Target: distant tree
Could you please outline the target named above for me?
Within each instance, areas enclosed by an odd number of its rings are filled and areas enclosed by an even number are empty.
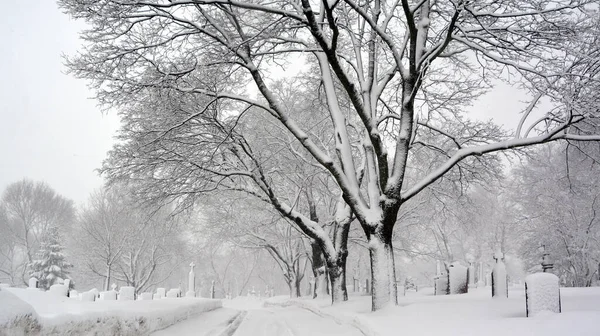
[[[64,280],[69,279],[70,269],[74,266],[66,261],[63,253],[64,247],[61,242],[58,227],[49,227],[42,240],[40,248],[37,253],[35,258],[30,266],[31,272],[31,276],[38,279],[38,287],[47,290],[53,285],[58,283],[59,280]]]
[[[43,182],[35,182],[26,179],[10,184],[5,190],[0,201],[0,232],[4,235],[1,239],[7,242],[0,249],[0,258],[4,258],[4,263],[11,266],[11,273],[18,272],[19,276],[11,275],[12,278],[19,278],[25,285],[31,272],[29,266],[33,264],[34,258],[46,233],[52,228],[62,232],[69,229],[75,217],[73,202],[56,193],[50,186]]]
[[[130,192],[122,186],[115,186],[109,190],[102,190],[92,194],[88,203],[82,210],[73,233],[78,259],[91,273],[104,279],[104,289],[108,289],[112,281],[116,280],[129,286],[135,287],[137,292],[143,291],[168,277],[184,260],[177,255],[183,255],[186,247],[179,234],[178,219],[170,216],[167,210],[143,207],[129,196]]]

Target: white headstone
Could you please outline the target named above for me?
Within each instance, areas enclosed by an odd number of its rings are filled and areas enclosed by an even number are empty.
[[[68,293],[68,287],[64,285],[59,284],[55,284],[51,286],[50,287],[49,292],[57,296],[62,296],[66,297]]]
[[[468,292],[468,280],[467,278],[468,268],[463,266],[458,263],[452,263],[449,268],[449,284],[450,294],[464,294]]]
[[[153,294],[150,292],[143,292],[145,293],[141,293],[141,294],[138,298],[138,300],[153,300]]]
[[[84,292],[80,294],[81,301],[86,301],[91,302],[95,301],[96,297],[96,293],[91,291],[87,291],[89,292]]]
[[[476,287],[475,278],[475,270],[474,263],[471,262],[469,265],[468,270],[468,274],[469,282],[468,280],[469,288],[474,288]]]
[[[34,277],[31,277],[29,280],[28,284],[28,288],[33,289],[37,289],[38,279]]]
[[[157,292],[156,293],[159,299],[162,298],[166,297],[166,289],[164,288],[157,288]]]
[[[79,294],[77,290],[70,290],[69,292],[69,296],[70,298],[74,298],[78,299],[79,298]]]
[[[485,285],[485,275],[483,267],[483,262],[479,262],[478,273],[478,278],[477,287],[484,287]]]
[[[135,296],[135,287],[129,286],[122,286],[119,291],[118,301],[130,301],[134,300]]]
[[[186,297],[194,297],[196,296],[195,289],[195,276],[194,269],[195,265],[192,261],[192,263],[190,263],[190,271],[188,275],[188,290],[186,293]]]
[[[178,298],[180,295],[180,289],[178,288],[172,288],[174,289],[170,289],[166,294],[166,297],[169,298]]]
[[[449,280],[448,275],[444,274],[442,274],[434,278],[435,286],[435,295],[446,295],[448,294],[448,290]]]
[[[100,295],[99,300],[108,301],[112,301],[117,300],[117,292],[110,290],[112,291],[106,291],[100,292]]]
[[[503,257],[501,253],[498,253],[495,255],[496,263],[492,271],[492,297],[508,297],[508,288],[506,267],[503,261]]]
[[[526,298],[526,306],[527,316],[531,317],[536,315],[543,311],[555,313],[561,313],[559,278],[555,275],[551,273],[543,273],[541,272],[529,275],[525,278]]]

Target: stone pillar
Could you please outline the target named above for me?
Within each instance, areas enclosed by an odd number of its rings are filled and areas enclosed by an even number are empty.
[[[502,253],[500,252],[495,254],[494,259],[497,261],[492,271],[492,297],[501,297],[508,298],[508,287],[507,278],[506,267],[503,261],[504,257]]]
[[[469,289],[472,289],[476,287],[475,278],[475,270],[474,263],[472,262],[469,263],[468,274],[468,285]]]
[[[477,287],[484,287],[485,285],[485,275],[483,266],[483,262],[479,262],[478,273],[478,278]]]
[[[463,266],[460,263],[456,262],[450,265],[449,270],[449,288],[450,294],[464,294],[468,292],[468,268]]]
[[[194,269],[195,265],[192,261],[192,263],[190,263],[190,271],[188,275],[188,290],[186,293],[186,297],[194,297],[196,296],[195,289],[195,274]]]
[[[210,294],[210,298],[213,299],[215,298],[215,281],[213,280],[211,281]]]
[[[370,286],[369,279],[365,279],[365,291],[367,294],[371,294],[371,290]]]

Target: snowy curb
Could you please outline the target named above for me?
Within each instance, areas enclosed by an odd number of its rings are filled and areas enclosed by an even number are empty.
[[[309,311],[321,317],[331,319],[340,324],[347,324],[352,326],[359,330],[364,336],[379,336],[379,334],[373,329],[365,318],[357,314],[332,314],[323,310],[315,304],[305,300],[291,299],[287,299],[283,301],[267,300],[263,303],[265,307],[271,306],[280,307],[284,307],[295,306]]]

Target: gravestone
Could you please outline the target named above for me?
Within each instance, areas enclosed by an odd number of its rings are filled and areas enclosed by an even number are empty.
[[[172,288],[174,289],[170,289],[166,294],[166,297],[169,298],[176,298],[180,297],[181,292],[179,288]]]
[[[449,265],[449,277],[448,275],[449,283],[449,290],[450,294],[464,294],[468,292],[468,268],[463,266],[460,263],[456,262]]]
[[[475,278],[475,267],[473,262],[471,262],[469,263],[468,274],[468,285],[470,289],[474,288],[476,287]]]
[[[68,287],[64,285],[60,284],[55,284],[51,286],[50,285],[49,292],[52,293],[54,295],[63,297],[62,296],[66,297],[68,294]]]
[[[92,291],[88,291],[80,294],[80,297],[81,301],[90,302],[94,302],[96,299],[96,293]]]
[[[157,288],[157,292],[156,294],[158,297],[158,299],[165,298],[166,296],[166,289],[164,288]]]
[[[213,299],[215,298],[215,281],[213,280],[211,281],[210,294],[210,298]],[[254,287],[252,291],[254,294]]]
[[[186,293],[186,297],[194,297],[196,296],[195,289],[195,274],[194,269],[195,265],[192,261],[192,263],[190,263],[190,271],[188,275],[188,290]]]
[[[508,281],[507,276],[506,267],[503,261],[504,257],[502,252],[497,252],[494,257],[496,263],[492,271],[492,297],[499,297],[508,298]]]
[[[117,300],[117,292],[110,290],[112,291],[106,291],[100,292],[100,295],[99,300],[106,301],[112,301]]]
[[[31,277],[28,282],[28,289],[37,289],[38,287],[38,279],[34,277]]]
[[[435,295],[448,295],[449,293],[449,276],[443,273],[434,278],[434,289]]]
[[[149,292],[143,292],[139,297],[138,295],[138,300],[153,300],[153,293]]]
[[[369,279],[365,279],[365,293],[367,294],[371,294],[371,289]]]
[[[77,290],[70,290],[69,293],[69,297],[72,298],[78,299],[79,298],[79,294]]]
[[[542,272],[529,275],[525,278],[526,306],[527,317],[532,317],[542,312],[561,313],[561,306],[559,282],[559,278],[555,275],[550,273],[543,273]]]
[[[119,291],[118,300],[121,301],[131,301],[135,299],[135,287],[129,286],[122,286]]]
[[[477,287],[484,287],[485,285],[485,275],[484,271],[483,262],[479,262],[478,271]]]

